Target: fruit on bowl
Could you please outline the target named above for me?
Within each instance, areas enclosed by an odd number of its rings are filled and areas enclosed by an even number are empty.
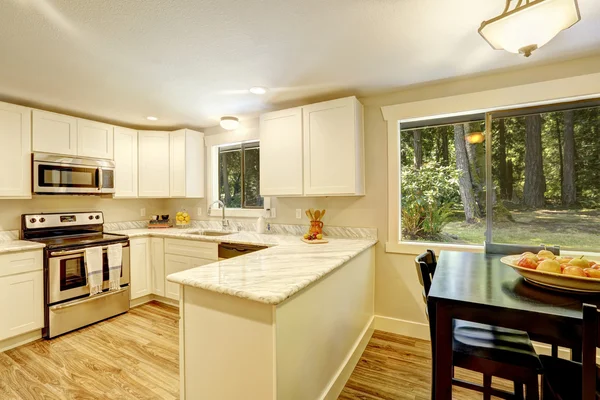
[[[191,218],[189,214],[185,211],[180,211],[176,213],[176,224],[179,225],[189,225],[191,221]]]
[[[553,259],[545,259],[539,263],[536,268],[536,270],[547,272],[557,273],[561,274],[561,267],[559,263]]]
[[[323,235],[321,234],[312,233],[308,233],[303,236],[304,238],[305,239],[310,241],[315,240],[321,240],[323,239]]]
[[[556,257],[551,251],[547,250],[542,250],[538,252],[537,256],[540,260],[545,259],[550,259],[554,260]]]
[[[579,267],[575,266],[566,266],[562,272],[565,275],[570,275],[574,276],[587,277],[587,276],[583,269]]]
[[[600,279],[600,263],[586,259],[584,256],[576,257],[556,256],[547,250],[542,250],[537,254],[526,252],[520,255],[514,256],[508,256],[513,259],[507,263],[520,267],[541,272],[581,278],[589,278]]]
[[[571,260],[570,260],[568,264],[570,265],[579,267],[583,269],[583,268],[587,268],[590,267],[589,262],[589,261],[582,256],[581,258],[574,258]]]

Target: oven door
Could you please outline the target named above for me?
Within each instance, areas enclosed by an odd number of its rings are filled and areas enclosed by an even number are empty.
[[[57,193],[55,194],[69,193],[100,194],[101,176],[100,168],[93,166],[61,164],[57,163],[40,162],[34,161],[33,166],[33,193]]]
[[[90,291],[87,282],[84,259],[84,249],[76,250],[51,251],[48,258],[48,303],[49,305],[87,295],[89,295]],[[123,248],[123,252],[120,285],[123,286],[128,285],[130,281],[130,269],[129,248],[127,243]],[[103,249],[103,290],[108,290],[109,286],[109,281],[108,258],[105,246]]]

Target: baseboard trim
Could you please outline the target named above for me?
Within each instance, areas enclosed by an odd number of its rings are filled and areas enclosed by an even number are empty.
[[[351,352],[347,356],[343,364],[339,369],[336,375],[332,380],[328,387],[324,392],[325,393],[321,398],[321,400],[334,400],[338,398],[345,385],[361,357],[374,331],[374,317],[372,317],[366,325],[354,344]]]
[[[425,340],[430,340],[429,324],[387,317],[376,315],[374,319],[375,329],[410,337],[413,337]]]
[[[137,298],[130,301],[130,308],[134,308],[150,302],[155,301],[179,308],[179,301],[170,299],[165,297],[153,294],[152,294]]]
[[[40,329],[33,331],[10,338],[0,341],[0,353],[29,343],[38,340],[42,338],[42,333]]]

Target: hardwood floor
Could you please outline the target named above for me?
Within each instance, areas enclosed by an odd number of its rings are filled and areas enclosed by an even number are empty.
[[[0,354],[0,400],[34,400],[149,399],[174,400],[179,398],[178,344],[178,309],[160,303],[152,302],[133,309],[128,313],[48,341],[41,340]],[[379,331],[375,332],[358,364],[338,400],[381,400],[404,399],[425,400],[430,398],[430,342]],[[453,398],[460,400],[482,399],[481,394],[455,387]],[[471,372],[457,370],[457,377],[481,383],[481,377]],[[501,381],[498,387],[509,390],[513,387],[509,382]]]
[[[399,399],[430,400],[431,367],[430,348],[430,342],[380,331],[375,331],[366,349],[341,394],[337,400],[394,400]],[[482,399],[482,394],[461,388],[453,388],[453,399],[461,400]],[[482,375],[464,370],[456,369],[456,376],[461,379],[482,384]],[[505,390],[512,391],[512,383],[504,380],[494,378],[493,386]]]
[[[56,399],[60,400],[115,399],[179,399],[178,342],[178,309],[154,302],[133,309],[128,313],[48,341],[42,340],[0,354],[0,400],[23,400]]]

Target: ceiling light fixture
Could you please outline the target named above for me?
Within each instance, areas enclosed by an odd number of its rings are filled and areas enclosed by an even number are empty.
[[[267,91],[268,90],[264,87],[257,86],[253,87],[252,87],[249,89],[250,93],[258,95],[262,95],[266,93]]]
[[[146,119],[152,121],[157,121],[158,119],[157,117],[151,116],[147,116]]]
[[[240,123],[239,124],[239,120],[237,117],[229,116],[223,116],[220,121],[220,125],[223,129],[228,130],[234,130],[238,128]]]
[[[473,132],[465,136],[466,141],[471,144],[479,144],[484,142],[485,140],[485,132]]]
[[[533,51],[545,45],[559,33],[577,23],[581,18],[577,0],[506,0],[505,10],[499,16],[483,22],[478,30],[481,36],[496,50],[505,50],[512,53],[519,54],[529,57]],[[511,8],[511,2],[517,3]]]

